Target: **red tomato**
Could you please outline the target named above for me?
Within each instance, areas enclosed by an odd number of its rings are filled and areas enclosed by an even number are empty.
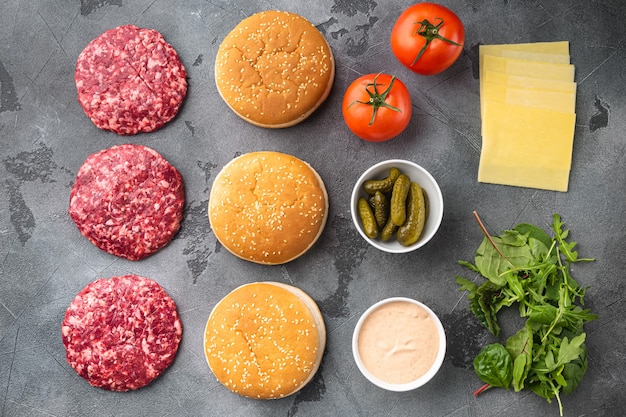
[[[405,84],[394,76],[381,73],[379,74],[367,74],[356,79],[347,89],[343,99],[342,110],[345,122],[350,130],[359,137],[367,141],[376,142],[387,141],[400,134],[407,126],[411,118],[412,108],[410,94]]]
[[[398,18],[391,32],[391,49],[398,60],[412,71],[424,75],[432,75],[440,73],[451,66],[458,58],[462,52],[464,40],[464,27],[457,15],[446,7],[436,4],[423,2],[415,4],[407,8]]]

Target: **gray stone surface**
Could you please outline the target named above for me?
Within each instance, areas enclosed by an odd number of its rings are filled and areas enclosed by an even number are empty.
[[[624,285],[626,122],[625,33],[626,5],[622,0],[581,1],[559,0],[520,1],[450,0],[441,2],[456,11],[466,26],[466,43],[460,59],[443,74],[426,78],[409,72],[395,60],[389,49],[389,34],[396,16],[412,2],[395,0],[315,0],[304,2],[282,0],[210,1],[123,0],[35,1],[4,0],[0,6],[0,408],[1,416],[384,416],[557,416],[559,408],[532,394],[492,390],[475,399],[471,393],[482,384],[473,373],[471,361],[482,345],[493,340],[468,312],[466,296],[458,291],[453,277],[465,273],[456,260],[471,259],[482,236],[471,214],[475,209],[494,233],[523,221],[548,227],[553,213],[561,213],[581,254],[598,258],[594,263],[576,266],[573,273],[582,284],[591,286],[586,302],[601,318],[588,326],[589,370],[580,389],[563,399],[566,416],[620,416],[626,414],[624,341],[626,337]],[[570,189],[565,193],[482,184],[475,181],[481,144],[478,95],[477,44],[569,40],[578,83],[577,120]],[[241,398],[218,384],[205,363],[202,345],[203,327],[214,304],[237,285],[258,280],[279,280],[303,288],[319,303],[328,327],[328,345],[321,369],[311,384],[296,395],[281,400],[262,402]],[[300,12],[325,34],[335,54],[338,74],[328,101],[305,122],[285,130],[264,130],[245,123],[231,112],[216,93],[213,76],[214,57],[221,39],[240,19],[267,8]],[[126,273],[140,274],[159,281],[177,302],[184,326],[184,338],[174,365],[151,385],[134,393],[113,393],[91,387],[67,365],[59,331],[63,313],[76,293],[91,280]],[[238,153],[273,149],[302,157],[321,173],[330,195],[330,220],[319,242],[304,257],[283,266],[269,267],[240,261],[221,248],[208,226],[206,208],[211,185],[217,171]],[[89,154],[125,141],[154,147],[180,170],[186,182],[187,205],[182,230],[168,247],[144,261],[132,262],[106,255],[81,236],[67,214],[68,194],[78,168]],[[177,118],[159,131],[125,138],[96,129],[77,104],[73,73],[76,58],[87,43],[104,30],[127,23],[158,29],[178,51],[189,73],[189,94]],[[425,302],[440,315],[448,335],[448,354],[439,375],[422,389],[406,393],[384,392],[366,381],[352,362],[351,333],[360,314],[374,302],[390,296],[409,296]],[[437,236],[420,251],[400,256],[380,253],[361,240],[350,220],[349,193],[361,172],[377,161],[404,157],[425,166],[439,182],[445,199],[445,216]],[[360,74],[384,71],[398,75],[412,92],[414,114],[408,129],[393,141],[381,144],[365,143],[349,133],[343,122],[340,106],[344,89]]]

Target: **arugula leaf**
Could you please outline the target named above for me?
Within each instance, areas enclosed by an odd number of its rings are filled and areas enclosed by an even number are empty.
[[[583,325],[599,317],[582,307],[588,287],[581,287],[571,275],[570,266],[573,262],[593,261],[593,258],[580,258],[575,250],[576,242],[568,241],[569,233],[558,214],[553,215],[552,229],[556,235],[552,238],[539,227],[522,222],[511,230],[505,230],[498,236],[490,236],[476,213],[473,213],[485,235],[476,252],[474,262],[458,261],[461,265],[485,279],[482,284],[457,276],[456,281],[461,291],[467,291],[470,304],[470,310],[488,330],[498,337],[500,330],[497,318],[499,310],[518,303],[520,316],[527,318],[524,327],[507,339],[504,346],[498,343],[485,346],[473,361],[476,375],[487,384],[475,392],[475,396],[489,387],[512,387],[517,392],[526,388],[550,402],[556,398],[562,416],[561,394],[569,394],[579,385],[587,369],[587,351],[584,343],[586,338]]]
[[[572,249],[578,244],[574,242],[567,243],[566,240],[569,234],[569,230],[561,230],[564,224],[561,220],[560,216],[556,212],[553,216],[553,222],[552,227],[556,234],[556,239],[559,243],[559,247],[561,251],[569,262],[589,261],[593,261],[593,258],[584,258],[578,259],[578,253]]]
[[[498,335],[500,331],[500,327],[497,322],[497,314],[503,305],[502,302],[503,301],[501,288],[490,281],[487,281],[477,288],[474,309],[479,309],[482,317],[481,323],[494,335]]]
[[[514,230],[518,231],[521,234],[526,235],[535,239],[543,244],[546,248],[546,249],[550,247],[552,243],[551,237],[542,229],[534,225],[526,223],[521,223],[514,227]]]
[[[587,356],[587,350],[585,345],[581,346],[582,351],[578,358],[575,359],[564,365],[562,374],[567,384],[562,389],[563,394],[569,394],[578,387],[588,367]]]
[[[582,353],[582,346],[587,335],[583,333],[573,338],[570,342],[567,337],[563,338],[557,354],[556,361],[554,362],[546,360],[546,364],[550,370],[547,371],[552,371],[578,358]],[[554,358],[554,355],[549,355],[553,358]]]
[[[456,275],[455,279],[457,283],[460,287],[459,290],[463,291],[465,290],[470,292],[470,296],[469,294],[468,296],[469,299],[473,299],[475,297],[475,293],[477,288],[477,285],[473,282],[465,278]]]
[[[481,272],[476,266],[469,262],[460,260],[457,262],[461,265],[466,267],[474,272],[479,273]]]
[[[563,365],[569,362],[578,358],[582,354],[584,343],[586,339],[586,333],[582,333],[568,340],[568,337],[564,337],[561,345],[559,349],[557,364],[559,366]]]
[[[530,308],[529,322],[536,323],[544,325],[549,325],[555,321],[557,317],[558,309],[554,306],[550,304],[545,304],[541,305],[535,305]]]

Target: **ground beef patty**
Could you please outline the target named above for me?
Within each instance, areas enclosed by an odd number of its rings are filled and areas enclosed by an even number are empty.
[[[153,280],[135,275],[126,275],[93,281],[80,291],[66,311],[62,327],[62,337],[68,363],[93,386],[114,391],[126,391],[141,388],[160,375],[174,360],[182,335],[182,325],[176,309],[176,304],[160,285]]]
[[[98,247],[111,254],[131,260],[140,260],[159,250],[171,240],[179,229],[183,214],[184,200],[184,186],[181,174],[157,152],[145,146],[127,144],[109,148],[89,156],[80,168],[70,194],[69,214],[82,234]]]
[[[78,57],[75,73],[75,81],[78,92],[78,99],[84,111],[97,127],[124,135],[153,131],[161,127],[176,115],[187,91],[186,71],[176,52],[157,30],[140,28],[132,25],[125,25],[106,31],[88,44]]]

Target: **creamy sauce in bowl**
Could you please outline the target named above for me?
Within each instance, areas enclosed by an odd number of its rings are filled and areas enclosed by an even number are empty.
[[[403,298],[393,298],[376,303],[365,313],[357,325],[353,341],[353,347],[357,363],[366,377],[384,388],[398,391],[411,389],[424,384],[437,372],[445,354],[445,336],[442,326],[435,314],[422,304],[414,300]],[[376,380],[371,378],[368,373]]]

